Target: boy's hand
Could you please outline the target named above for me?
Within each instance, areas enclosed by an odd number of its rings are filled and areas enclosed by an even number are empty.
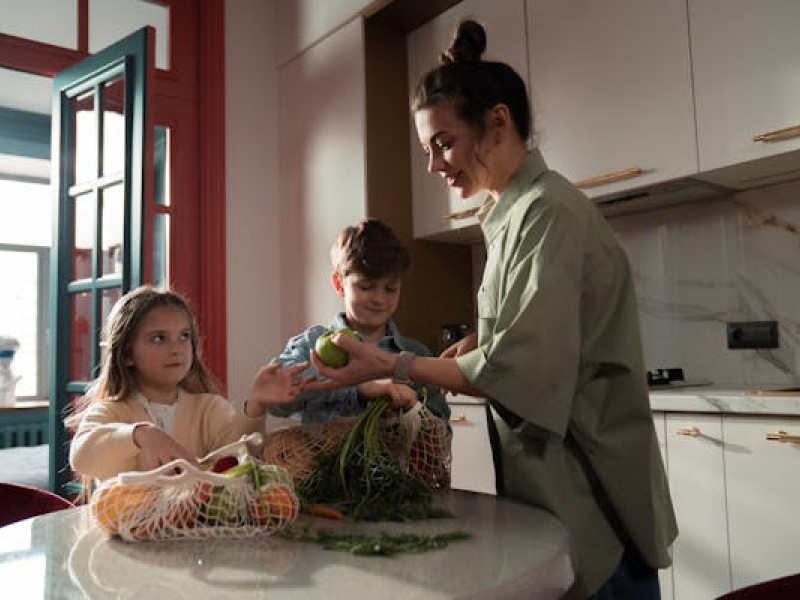
[[[472,350],[477,347],[477,333],[473,332],[446,348],[440,355],[441,358],[455,358],[464,354]]]
[[[159,467],[176,459],[184,459],[193,464],[197,464],[196,458],[190,454],[187,450],[162,429],[150,423],[140,423],[133,429],[133,442],[140,448],[145,470],[149,470]]]
[[[290,402],[302,392],[308,382],[314,379],[312,375],[301,379],[296,379],[295,376],[309,367],[308,361],[289,367],[285,367],[279,363],[270,364],[262,367],[256,376],[245,404],[245,413],[252,418],[263,416],[267,405],[281,404]]]
[[[366,382],[358,385],[357,390],[360,395],[372,399],[382,396],[389,396],[392,401],[393,408],[411,408],[417,402],[417,393],[415,389],[407,385],[400,383],[394,383],[388,379]]]

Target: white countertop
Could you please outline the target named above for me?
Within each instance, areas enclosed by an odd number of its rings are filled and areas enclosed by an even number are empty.
[[[800,386],[768,384],[762,385],[757,384],[745,386],[737,385],[714,384],[705,386],[650,390],[650,402],[652,410],[671,412],[709,412],[758,415],[800,415]],[[794,386],[795,390],[784,391]]]
[[[471,532],[472,539],[452,543],[442,550],[389,557],[370,557],[325,550],[316,544],[289,541],[274,535],[241,539],[187,540],[168,542],[128,542],[104,537],[92,522],[86,507],[52,513],[0,528],[0,579],[3,597],[31,597],[64,600],[79,598],[229,599],[256,598],[351,600],[360,598],[402,600],[455,598],[532,599],[557,599],[571,586],[574,575],[568,535],[561,522],[545,511],[507,499],[481,494],[454,491],[439,494],[438,503],[450,509],[455,518],[401,523],[371,523],[317,519],[310,525],[342,532],[357,533],[388,531],[433,534],[457,530]],[[305,521],[294,524],[301,527],[311,519]]]

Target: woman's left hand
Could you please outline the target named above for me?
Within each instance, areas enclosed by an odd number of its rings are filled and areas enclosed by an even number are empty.
[[[325,377],[327,381],[318,381],[307,384],[305,389],[312,390],[326,390],[355,385],[374,380],[384,378],[392,374],[397,355],[381,350],[374,345],[337,332],[331,336],[331,341],[349,353],[347,366],[337,368],[329,367],[322,362],[316,352],[312,350],[311,355],[312,364],[319,374]]]

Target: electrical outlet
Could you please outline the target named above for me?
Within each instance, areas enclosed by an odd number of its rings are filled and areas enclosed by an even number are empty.
[[[777,321],[751,321],[749,322],[729,322],[727,325],[727,344],[729,349],[767,349],[779,347]]]

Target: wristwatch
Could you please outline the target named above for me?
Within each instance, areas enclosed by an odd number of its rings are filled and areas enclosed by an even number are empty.
[[[400,383],[410,385],[413,383],[409,375],[411,361],[417,356],[413,353],[408,351],[403,351],[399,353],[395,362],[392,380],[393,383]]]

